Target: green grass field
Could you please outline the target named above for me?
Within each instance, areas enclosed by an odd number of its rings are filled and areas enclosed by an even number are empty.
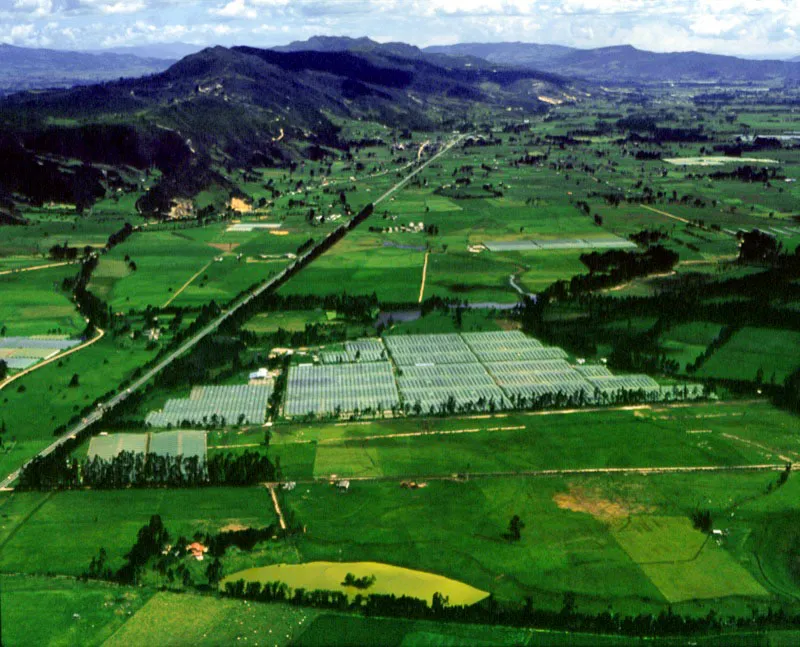
[[[354,425],[274,428],[272,452],[281,456],[290,446],[302,447],[303,459],[296,474],[288,464],[283,467],[288,478],[307,478],[307,458],[314,455],[314,476],[322,478],[334,474],[343,477],[380,476],[419,477],[460,473],[517,473],[534,470],[716,465],[781,464],[780,453],[798,449],[797,441],[789,431],[792,425],[791,416],[769,408],[762,409],[764,417],[747,414],[749,433],[742,439],[737,435],[745,408],[696,406],[689,409],[664,409],[659,412],[639,411],[598,412],[544,415],[512,415],[481,419],[465,418],[426,422],[420,431],[418,421],[389,421]],[[759,438],[760,430],[771,436],[761,447],[747,443],[748,438]],[[247,442],[247,434],[233,442]],[[249,436],[251,442],[259,437],[257,433]]]
[[[781,384],[788,375],[800,367],[800,332],[762,328],[745,327],[738,332],[706,361],[697,373],[698,377],[709,377],[755,381],[760,371],[764,383]]]
[[[128,621],[131,615],[135,617],[151,595],[150,591],[99,583],[82,584],[68,578],[50,578],[20,575],[3,575],[0,579],[2,587],[2,616],[3,644],[8,646],[47,645],[63,647],[96,646],[104,644]]]
[[[671,603],[700,598],[718,598],[728,596],[766,596],[767,592],[743,567],[736,563],[729,553],[718,546],[715,540],[693,528],[689,519],[685,517],[671,517],[643,516],[631,520],[612,534],[632,559],[636,562]]]
[[[319,614],[314,610],[282,605],[265,605],[236,600],[221,600],[213,597],[184,594],[157,593],[139,610],[104,644],[108,647],[150,644],[154,642],[160,645],[178,646],[187,645],[205,645],[209,646],[237,644],[289,645],[294,643]]]
[[[742,596],[763,599],[765,589],[727,547],[709,546],[695,562],[639,563],[635,545],[653,551],[660,541],[676,547],[668,556],[689,554],[683,543],[688,536],[697,544],[687,516],[700,497],[727,507],[729,497],[742,500],[761,494],[768,477],[763,474],[719,476],[577,477],[543,479],[489,479],[466,482],[436,481],[417,491],[407,491],[395,483],[353,483],[348,494],[340,494],[330,485],[303,486],[301,493],[288,495],[288,501],[303,519],[313,519],[299,545],[300,560],[380,560],[454,577],[506,600],[532,596],[537,606],[557,606],[564,591],[578,594],[580,608],[587,610],[610,604],[620,612],[636,608],[662,608],[668,602],[680,604],[682,613],[705,613],[702,598],[732,596],[728,608],[739,608]],[[659,526],[649,534],[623,530],[628,517],[640,528],[650,527],[650,515],[680,515],[670,527]],[[521,542],[510,542],[502,537],[513,514],[518,514],[526,524]]]
[[[536,413],[511,413],[488,416],[423,419],[392,419],[355,423],[280,424],[272,428],[270,455],[279,456],[287,478],[309,478],[313,476],[391,476],[406,477],[463,473],[523,472],[533,470],[770,464],[781,465],[785,458],[800,458],[800,440],[793,431],[797,423],[792,415],[764,403],[710,403],[687,406],[639,408],[633,410]],[[215,450],[260,444],[263,440],[262,429],[233,434],[212,432],[208,445]]]
[[[84,330],[86,323],[79,314],[68,292],[63,291],[61,286],[64,278],[73,278],[80,268],[75,265],[0,276],[0,328],[4,327],[6,336],[24,336],[54,334],[77,336]]]
[[[280,293],[286,295],[304,294],[317,295],[346,293],[356,295],[370,295],[375,292],[382,301],[390,303],[417,303],[421,284],[424,252],[386,247],[368,237],[355,241],[348,237],[317,260],[309,267],[281,287]]]
[[[110,568],[119,568],[123,563],[123,557],[135,541],[137,532],[155,513],[160,515],[174,539],[180,536],[191,537],[196,532],[217,532],[228,525],[262,527],[274,522],[275,516],[269,494],[265,488],[223,488],[196,490],[151,490],[116,492],[65,492],[54,495],[34,493],[3,494],[0,504],[4,514],[0,550],[4,572],[59,573],[77,576],[84,572],[102,546],[108,551]],[[71,540],[67,542],[54,540],[68,524]]]
[[[661,350],[671,359],[677,361],[681,369],[685,369],[686,365],[694,362],[718,336],[723,327],[718,324],[707,322],[694,322],[686,324],[681,324],[674,326],[664,333],[659,340]]]
[[[258,314],[245,324],[244,329],[259,334],[270,334],[282,329],[288,332],[301,332],[308,325],[329,323],[329,319],[325,312],[320,311],[277,311]]]
[[[93,345],[32,372],[0,391],[0,419],[5,420],[8,430],[4,448],[0,450],[0,473],[7,474],[52,442],[54,430],[76,416],[86,407],[131,375],[136,368],[154,357],[157,350],[147,350],[145,341],[132,341],[126,337],[112,338],[107,336]],[[69,387],[74,374],[79,375],[79,387]]]

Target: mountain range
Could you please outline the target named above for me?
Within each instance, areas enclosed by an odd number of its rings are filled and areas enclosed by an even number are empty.
[[[269,166],[326,154],[325,149],[347,149],[351,142],[341,140],[336,118],[361,119],[387,124],[396,129],[452,129],[462,127],[475,105],[524,108],[528,112],[545,111],[548,105],[538,97],[545,95],[551,100],[571,100],[582,88],[556,75],[526,69],[500,68],[476,59],[475,65],[463,59],[414,51],[403,57],[395,48],[380,46],[361,51],[330,51],[323,56],[313,51],[279,51],[242,47],[215,47],[187,56],[160,73],[136,79],[124,79],[68,89],[14,94],[0,101],[0,193],[34,195],[36,200],[64,200],[73,171],[66,162],[61,169],[52,167],[53,160],[79,159],[85,164],[160,168],[165,178],[149,195],[145,210],[164,211],[175,196],[192,196],[211,182],[225,185],[222,176],[214,169],[227,162]],[[26,180],[37,163],[45,161],[52,180],[32,186]],[[89,189],[81,183],[83,194],[94,191],[94,175],[88,174]]]
[[[593,49],[580,49],[559,45],[513,42],[489,43],[469,43],[421,48],[401,42],[379,43],[366,37],[358,38],[327,36],[315,36],[309,39],[271,48],[274,52],[295,53],[306,51],[331,53],[350,52],[363,56],[391,57],[428,63],[447,69],[491,70],[499,66],[520,68],[598,83],[729,82],[731,83],[800,81],[800,56],[787,60],[754,60],[693,52],[657,53],[640,50],[630,46],[618,46]],[[0,96],[18,91],[47,88],[63,88],[125,78],[139,77],[164,71],[175,61],[201,51],[200,46],[184,43],[158,43],[148,45],[81,51],[24,48],[0,44]]]
[[[23,90],[46,88],[62,88],[82,84],[88,84],[124,77],[137,77],[160,72],[166,69],[174,61],[157,58],[153,56],[145,57],[105,52],[93,53],[43,49],[25,48],[0,44],[0,95]]]
[[[729,82],[796,81],[800,79],[800,66],[796,62],[775,60],[751,60],[728,56],[691,52],[658,53],[640,50],[628,45],[583,50],[564,46],[515,42],[511,43],[468,43],[424,48],[426,53],[478,57],[495,64],[519,66],[544,70],[565,76],[605,83]]]

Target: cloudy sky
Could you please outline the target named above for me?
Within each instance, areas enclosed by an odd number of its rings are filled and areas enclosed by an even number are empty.
[[[43,46],[62,49],[92,49],[177,41],[202,45],[206,44],[272,46],[318,34],[360,36],[367,35],[379,41],[397,40],[420,45],[481,41],[520,41],[565,44],[584,48],[627,43],[640,48],[661,51],[695,50],[756,57],[800,55],[800,0],[17,0],[0,0],[0,42],[24,46]]]

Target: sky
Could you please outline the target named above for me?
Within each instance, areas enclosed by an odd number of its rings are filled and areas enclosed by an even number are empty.
[[[655,51],[698,51],[754,57],[787,57],[800,55],[800,0],[219,0],[0,0],[0,43],[61,49],[96,49],[180,41],[200,45],[233,45],[272,46],[317,35],[368,36],[379,41],[402,41],[420,46],[466,42],[518,41],[561,44],[584,48],[624,44]]]

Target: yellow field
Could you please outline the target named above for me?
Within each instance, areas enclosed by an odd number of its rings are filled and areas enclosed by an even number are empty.
[[[485,599],[489,594],[464,583],[431,573],[413,570],[376,562],[313,562],[298,565],[281,564],[244,570],[227,577],[221,584],[223,588],[226,582],[240,580],[266,582],[280,581],[294,589],[298,588],[342,591],[351,596],[377,594],[406,595],[431,602],[434,594],[438,592],[448,598],[451,605],[471,605]],[[375,584],[363,590],[353,587],[346,587],[341,584],[349,572],[358,577],[376,576]]]

